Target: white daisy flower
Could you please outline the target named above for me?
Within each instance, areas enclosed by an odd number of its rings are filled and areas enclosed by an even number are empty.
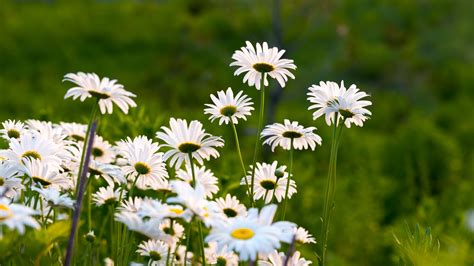
[[[104,259],[104,266],[113,266],[115,265],[114,261],[110,258],[109,259],[108,257]]]
[[[208,227],[223,219],[224,217],[215,203],[216,202],[207,201],[205,198],[205,192],[203,186],[197,185],[195,189],[188,184],[190,183],[179,181],[172,181],[171,184],[173,190],[177,195],[176,197],[172,197],[167,200],[170,203],[176,203],[184,205],[188,209],[201,220],[202,220],[207,227]]]
[[[24,123],[20,121],[11,120],[7,120],[3,122],[2,123],[3,128],[0,130],[0,134],[4,139],[8,140],[12,138],[16,138],[17,139],[23,134],[28,131],[27,130]]]
[[[204,113],[211,115],[209,119],[213,122],[215,119],[219,119],[219,126],[223,123],[227,124],[232,121],[233,124],[238,124],[238,119],[242,119],[246,120],[246,116],[249,116],[254,109],[252,106],[253,104],[250,99],[247,95],[243,95],[243,91],[239,91],[235,96],[230,86],[226,91],[218,91],[216,96],[210,95],[213,104],[205,104],[208,108],[204,108]]]
[[[160,223],[159,228],[163,233],[163,235],[158,238],[168,245],[172,247],[176,245],[178,242],[183,236],[184,232],[184,228],[181,224],[173,222],[173,226],[171,228],[171,223],[170,219],[167,219]]]
[[[30,119],[26,120],[27,125],[30,133],[37,133],[43,137],[48,139],[54,142],[62,147],[67,144],[64,141],[67,136],[63,134],[63,130],[57,125],[49,121],[45,121]]]
[[[187,252],[187,256],[185,256],[186,250],[187,249],[185,246],[181,245],[177,248],[175,255],[176,266],[177,265],[192,265],[193,257],[194,256],[193,252],[189,251]],[[185,263],[185,259],[186,257],[186,261]]]
[[[206,238],[206,242],[217,242],[218,250],[222,250],[225,247],[238,253],[240,260],[256,260],[257,254],[268,255],[275,249],[281,248],[280,242],[291,243],[292,235],[285,233],[286,228],[294,225],[287,222],[282,222],[272,223],[276,210],[276,205],[268,205],[262,209],[260,213],[254,208],[250,209],[248,215],[245,217],[240,216],[230,219],[225,222],[219,223],[212,227],[211,231]]]
[[[124,198],[127,192],[127,191],[123,190],[119,188],[115,190],[113,186],[110,186],[106,187],[100,187],[98,191],[92,195],[92,199],[94,203],[98,206],[101,206],[105,204],[109,204],[113,203],[118,202],[120,198]]]
[[[117,80],[110,80],[109,78],[105,77],[101,79],[94,73],[84,73],[80,72],[76,74],[72,73],[65,75],[63,81],[70,81],[78,86],[68,90],[64,98],[72,97],[74,100],[78,98],[82,101],[90,97],[94,97],[98,99],[99,108],[102,114],[110,113],[111,114],[113,110],[113,104],[116,104],[126,115],[130,107],[135,107],[137,106],[132,97],[136,97],[136,95],[124,89],[122,85],[117,83]]]
[[[226,246],[225,246],[220,250],[217,249],[217,243],[215,242],[209,242],[209,247],[205,248],[205,252],[206,262],[211,265],[221,265],[238,266],[238,262],[239,258],[234,252],[230,251],[228,251]]]
[[[168,177],[165,164],[162,157],[164,153],[158,153],[158,144],[151,142],[153,141],[144,136],[139,136],[132,140],[129,138],[119,144],[119,148],[121,155],[127,160],[127,165],[122,167],[125,175],[128,175],[131,182],[136,182],[136,186],[141,189],[145,189],[152,188],[159,184],[164,182]]]
[[[307,109],[317,109],[313,114],[313,119],[315,120],[321,116],[325,115],[326,124],[330,125],[335,122],[335,117],[338,113],[338,118],[344,120],[344,124],[349,128],[353,122],[356,126],[362,126],[364,121],[371,115],[371,112],[364,107],[366,107],[372,104],[369,100],[360,100],[368,96],[365,92],[360,91],[353,83],[348,89],[345,88],[343,80],[339,88],[337,83],[328,81],[327,83],[322,82],[318,85],[313,85],[309,88],[308,99],[313,104]]]
[[[155,262],[162,263],[166,263],[166,261],[168,253],[169,246],[165,243],[159,240],[150,239],[152,240],[144,241],[139,244],[138,248],[136,252],[145,257],[149,257],[150,260]]]
[[[275,196],[277,202],[281,202],[284,199],[288,180],[288,173],[284,171],[287,167],[277,167],[277,161],[275,161],[271,164],[263,163],[256,163],[256,168],[254,176],[254,199],[257,200],[261,198],[264,199],[265,203],[270,203]],[[288,198],[291,198],[293,194],[297,192],[296,188],[296,184],[294,180],[290,180],[290,184],[288,192]],[[248,171],[248,175],[246,177],[249,184],[252,177],[252,169]],[[241,182],[242,185],[246,184],[245,180],[244,178]]]
[[[290,150],[291,143],[293,140],[293,148],[300,150],[311,148],[313,151],[317,145],[321,145],[322,140],[320,136],[312,132],[317,128],[313,127],[305,128],[296,121],[291,122],[285,118],[284,124],[276,123],[266,126],[263,130],[261,134],[261,138],[266,138],[263,144],[267,144],[271,146],[274,152],[275,147],[279,146],[286,150]]]
[[[77,141],[84,141],[86,136],[87,126],[87,125],[76,123],[72,123],[60,122],[60,127],[65,135],[66,135],[71,139]]]
[[[120,204],[120,205],[118,208],[119,211],[123,211],[136,213],[140,210],[143,203],[150,200],[151,199],[146,198],[134,197],[132,198],[124,199]]]
[[[105,163],[101,163],[97,161],[93,160],[91,160],[89,166],[89,173],[97,178],[98,177],[103,177],[106,182],[107,182],[109,186],[114,186],[116,183],[121,184],[126,184],[127,182],[121,168],[115,165]]]
[[[66,175],[58,172],[58,170],[54,168],[47,164],[45,164],[41,161],[37,159],[25,159],[23,162],[25,167],[24,168],[25,174],[29,176],[35,183],[39,184],[44,187],[48,187],[51,186],[58,189],[67,189],[72,187],[72,180]]]
[[[232,218],[238,216],[244,216],[247,214],[247,210],[245,206],[242,204],[240,202],[235,196],[231,196],[230,194],[227,194],[225,198],[219,198],[215,200],[215,201],[220,209],[228,218]]]
[[[61,194],[60,191],[53,187],[43,188],[32,187],[32,190],[37,191],[43,198],[48,204],[49,206],[54,207],[64,207],[73,209],[72,208],[74,207],[74,203],[75,201],[71,199],[68,195],[64,194]]]
[[[162,146],[172,148],[164,154],[163,159],[166,161],[170,160],[170,165],[179,168],[182,164],[184,162],[189,165],[189,154],[202,165],[204,159],[208,160],[212,157],[216,158],[219,157],[219,153],[215,148],[224,146],[224,142],[220,137],[216,137],[206,133],[201,122],[194,120],[189,123],[189,127],[186,120],[170,118],[170,128],[166,127],[161,127],[164,132],[156,132],[157,137],[167,143]]]
[[[153,219],[157,220],[161,223],[161,220],[166,218],[173,219],[177,219],[181,218],[189,222],[193,214],[190,210],[184,208],[180,205],[173,205],[165,204],[158,200],[152,200],[150,199],[143,202],[137,212],[140,217],[144,217],[147,219]]]
[[[6,191],[7,195],[6,196],[10,197],[16,195],[16,191],[22,190],[24,187],[22,183],[22,179],[20,178],[23,173],[21,165],[14,163],[8,162],[10,161],[2,162],[0,160],[0,187]],[[2,192],[0,195],[4,193]]]
[[[37,229],[41,227],[36,220],[31,216],[37,214],[34,210],[19,204],[9,203],[10,200],[4,198],[0,200],[0,226],[4,225],[13,230],[17,230],[20,234],[24,234],[25,230],[25,226],[31,227]]]
[[[4,156],[9,159],[15,162],[20,163],[27,159],[38,160],[52,168],[59,170],[61,162],[61,159],[66,151],[62,150],[61,147],[51,140],[37,133],[30,133],[28,134],[23,134],[17,139],[10,139],[9,148],[8,150],[3,150],[0,155]]]
[[[294,228],[295,239],[297,243],[303,244],[310,243],[316,243],[316,241],[314,237],[304,228],[302,227],[297,227],[299,228]]]
[[[278,81],[281,87],[285,87],[288,77],[295,78],[295,77],[288,69],[296,69],[296,65],[293,64],[293,60],[285,59],[281,58],[285,51],[286,50],[279,50],[275,47],[269,48],[267,43],[265,41],[263,44],[257,43],[255,48],[248,40],[246,43],[246,47],[243,47],[239,50],[235,51],[232,57],[235,61],[230,64],[230,66],[236,66],[240,67],[234,72],[235,76],[246,73],[243,79],[244,84],[247,82],[249,86],[255,86],[257,90],[260,90],[261,79],[264,78],[264,86],[268,86],[267,75]]]
[[[194,166],[194,171],[195,175],[196,183],[204,188],[204,193],[207,198],[212,198],[213,194],[217,193],[219,189],[218,185],[218,179],[216,178],[211,170],[205,168],[205,166],[200,167],[198,166]],[[186,170],[180,169],[176,172],[176,177],[181,180],[187,182],[191,184],[193,180],[191,167],[186,165]]]
[[[307,266],[311,264],[312,264],[312,262],[301,257],[300,258],[301,255],[299,251],[295,251],[285,264],[286,258],[286,254],[282,252],[278,253],[278,251],[274,250],[268,257],[266,261],[261,260],[257,263],[260,265],[267,266]]]
[[[111,144],[106,140],[105,140],[100,136],[96,135],[94,139],[94,143],[92,149],[92,155],[93,159],[98,161],[102,163],[112,163],[116,156],[115,152]]]
[[[115,214],[115,220],[120,222],[126,225],[129,230],[137,232],[141,234],[150,238],[156,239],[163,235],[163,232],[159,228],[160,220],[154,219],[144,219],[138,215],[139,214],[135,212],[121,211]]]

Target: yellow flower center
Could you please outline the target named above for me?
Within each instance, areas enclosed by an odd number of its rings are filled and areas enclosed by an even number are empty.
[[[231,236],[234,238],[242,240],[247,240],[252,238],[255,234],[251,229],[247,228],[239,228],[237,229],[236,229],[231,232]]]
[[[234,106],[231,105],[223,107],[220,109],[220,113],[224,116],[230,117],[236,113],[237,112],[237,108]]]
[[[142,174],[140,175],[145,175],[150,173],[151,171],[150,167],[146,164],[141,162],[136,162],[138,163],[135,163],[134,167],[137,173]]]
[[[274,66],[264,62],[260,62],[262,63],[257,63],[253,64],[253,68],[257,71],[263,73],[267,73],[275,70],[275,68]]]
[[[8,206],[4,204],[0,204],[0,221],[3,221],[13,216],[13,212],[11,210]]]
[[[182,209],[176,208],[169,208],[169,211],[174,213],[178,215],[181,215],[184,211]]]
[[[183,153],[191,153],[196,151],[200,149],[202,147],[198,144],[189,142],[184,142],[178,146],[178,150]]]
[[[25,151],[27,152],[23,153],[21,157],[24,158],[37,159],[41,160],[41,156],[38,152],[31,150],[29,151]]]

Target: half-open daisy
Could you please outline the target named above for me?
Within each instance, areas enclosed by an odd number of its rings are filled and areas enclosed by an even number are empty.
[[[263,130],[261,134],[261,138],[266,138],[263,143],[271,146],[274,152],[275,147],[279,146],[286,150],[290,150],[290,148],[301,150],[310,148],[314,150],[317,144],[321,145],[322,140],[320,136],[312,132],[317,128],[313,127],[305,128],[296,121],[291,122],[287,119],[284,119],[284,124],[276,123],[266,126]],[[291,147],[291,143],[293,143],[293,147]]]
[[[297,243],[303,244],[310,243],[316,243],[316,241],[315,239],[305,228],[301,227],[296,227],[298,228],[294,228],[295,239]]]
[[[74,100],[78,98],[82,101],[88,98],[93,97],[97,98],[100,110],[102,114],[108,113],[111,114],[113,110],[113,104],[116,104],[126,115],[130,107],[136,107],[136,104],[131,97],[136,97],[136,95],[124,89],[122,85],[117,83],[117,80],[110,80],[109,78],[105,77],[101,79],[94,73],[88,73],[78,72],[77,74],[71,73],[65,75],[63,81],[70,81],[78,86],[69,89],[64,98],[72,97]]]
[[[212,157],[217,158],[219,154],[215,147],[221,147],[224,145],[224,141],[220,137],[216,137],[206,133],[201,122],[194,120],[189,123],[189,127],[186,120],[171,118],[170,121],[170,128],[164,126],[160,128],[165,132],[157,132],[156,137],[166,142],[162,145],[171,149],[166,151],[163,157],[165,161],[169,161],[171,166],[178,168],[185,162],[190,166],[190,156],[198,161],[198,163],[202,165],[204,159],[208,160]]]
[[[203,109],[205,114],[210,114],[209,118],[212,122],[216,119],[219,119],[219,126],[223,123],[227,124],[231,122],[238,125],[238,119],[242,119],[246,120],[246,116],[250,115],[253,109],[251,99],[247,95],[243,95],[243,91],[239,91],[235,96],[230,86],[226,91],[218,91],[216,96],[211,94],[210,97],[214,104],[205,104],[208,108]]]
[[[61,122],[60,125],[61,129],[62,129],[64,134],[68,136],[68,138],[77,141],[84,141],[87,129],[87,125],[76,123],[71,123]]]
[[[361,100],[368,96],[365,92],[361,91],[353,84],[347,89],[346,89],[342,80],[340,87],[337,83],[328,81],[327,83],[322,82],[318,85],[313,85],[309,88],[308,99],[313,104],[308,109],[316,109],[312,116],[314,120],[325,114],[326,124],[330,125],[335,122],[336,114],[339,121],[340,119],[344,120],[344,124],[349,128],[353,122],[356,126],[362,126],[364,121],[371,115],[371,112],[365,108],[372,104],[369,100]]]
[[[247,82],[249,86],[255,86],[257,90],[260,90],[261,79],[264,78],[264,86],[268,86],[267,74],[278,81],[281,87],[285,87],[288,77],[295,78],[295,76],[288,70],[292,69],[296,69],[296,65],[294,65],[293,60],[285,59],[281,58],[285,51],[286,50],[279,50],[275,47],[269,48],[267,43],[265,41],[263,44],[257,43],[255,47],[248,41],[246,41],[246,46],[241,48],[240,50],[235,51],[232,57],[235,61],[230,64],[230,66],[236,66],[240,67],[234,72],[235,76],[246,73],[243,79],[243,83]]]

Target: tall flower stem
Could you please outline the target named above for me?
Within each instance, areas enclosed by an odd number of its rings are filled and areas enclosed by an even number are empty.
[[[294,138],[291,138],[290,143],[290,149],[289,153],[290,155],[289,174],[287,181],[286,187],[284,200],[283,207],[282,220],[284,220],[287,206],[288,196],[291,178],[292,178],[293,157],[294,150],[293,147]]]
[[[202,221],[198,221],[198,228],[200,236],[200,244],[202,256],[202,265],[205,266],[206,266],[206,260],[205,256],[204,243],[202,229],[202,225],[201,227]]]
[[[192,174],[192,187],[195,188],[196,188],[196,181],[194,165],[192,154],[193,153],[188,153],[189,157],[191,170]]]
[[[260,90],[261,88],[260,104],[260,108],[258,124],[254,152],[253,160],[252,164],[251,187],[251,196],[253,199],[254,191],[254,184],[255,174],[256,162],[258,151],[258,149],[260,145],[260,133],[261,133],[264,116],[265,91],[264,81],[266,73],[261,73],[262,75],[261,79],[261,83]]]
[[[204,250],[204,244],[202,231],[201,226],[201,221],[198,220],[197,223],[198,223],[198,227],[200,238],[200,244],[202,255],[202,265],[205,266],[206,264]],[[194,169],[194,165],[192,155],[192,153],[189,153],[190,165],[192,172],[192,185],[195,189],[197,184],[196,182],[196,178]],[[188,233],[190,233],[190,228],[189,231]],[[192,225],[192,220],[191,223]]]
[[[77,233],[77,229],[82,208],[82,203],[85,187],[87,180],[86,180],[90,162],[92,149],[95,133],[97,126],[97,121],[93,115],[93,121],[90,126],[89,135],[86,148],[87,146],[86,152],[84,157],[84,161],[82,171],[80,170],[81,176],[80,174],[79,184],[77,192],[76,203],[72,219],[72,224],[69,238],[68,243],[66,256],[64,266],[70,266],[73,253],[75,237]]]
[[[340,137],[344,126],[343,124],[338,128],[339,113],[335,113],[335,117],[333,133],[329,166],[326,192],[325,203],[323,212],[322,223],[322,239],[321,243],[322,247],[322,251],[321,256],[319,260],[321,266],[324,266],[326,262],[326,255],[330,221],[331,213],[335,206],[336,175],[337,157],[339,142]]]
[[[91,134],[90,135],[92,124],[95,120],[96,122],[96,118],[98,107],[98,100],[94,105],[92,109],[87,129],[86,133],[82,150],[80,163],[79,166],[78,178],[76,184],[76,195],[79,188],[80,180],[82,173],[84,165],[85,156],[87,145],[89,139]],[[93,145],[93,141],[92,143],[91,147]]]
[[[192,224],[194,219],[194,216],[193,216],[190,221],[188,225],[186,237],[186,248],[184,256],[184,265],[186,265],[187,261],[187,256],[190,248],[190,244]]]
[[[247,193],[250,199],[251,205],[254,206],[254,200],[251,192],[250,183],[249,185],[248,180],[246,177],[247,174],[245,166],[241,152],[239,140],[235,124],[234,123],[231,118],[231,122],[232,126],[238,154],[241,166],[243,171],[244,177],[245,182],[247,187]]]

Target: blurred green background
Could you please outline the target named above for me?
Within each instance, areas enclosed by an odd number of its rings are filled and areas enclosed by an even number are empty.
[[[333,216],[329,245],[329,265],[398,265],[400,255],[408,256],[406,250],[399,249],[393,235],[406,240],[405,221],[412,227],[417,223],[424,227],[431,226],[433,236],[441,242],[440,252],[416,251],[411,255],[426,258],[425,265],[472,265],[474,261],[474,234],[466,225],[466,212],[474,207],[474,104],[474,4],[471,0],[315,1],[306,0],[274,1],[229,0],[95,1],[54,1],[0,0],[0,120],[28,118],[85,122],[92,104],[62,99],[70,85],[60,82],[65,73],[83,71],[118,79],[128,90],[137,94],[138,107],[127,116],[116,113],[101,120],[100,133],[113,141],[138,133],[152,136],[172,116],[203,121],[209,133],[224,136],[227,142],[220,159],[209,163],[223,184],[229,187],[236,184],[241,176],[230,128],[209,123],[203,113],[204,104],[210,101],[209,94],[229,87],[245,90],[256,102],[258,94],[254,88],[248,88],[229,66],[232,53],[247,41],[266,42],[287,50],[285,57],[295,59],[297,80],[290,80],[282,91],[273,80],[268,97],[267,122],[281,122],[286,118],[317,127],[324,145],[315,151],[296,152],[294,170],[299,193],[290,201],[290,219],[305,227],[318,239],[329,156],[330,132],[323,120],[313,121],[306,99],[307,87],[322,80],[345,81],[346,86],[354,83],[371,95],[373,117],[362,127],[344,130],[339,154],[336,209]],[[248,122],[239,125],[246,162],[250,162],[256,122],[255,114]],[[263,153],[264,160],[288,163],[288,154],[279,149],[275,154]],[[302,247],[304,256],[316,261],[315,246]]]

